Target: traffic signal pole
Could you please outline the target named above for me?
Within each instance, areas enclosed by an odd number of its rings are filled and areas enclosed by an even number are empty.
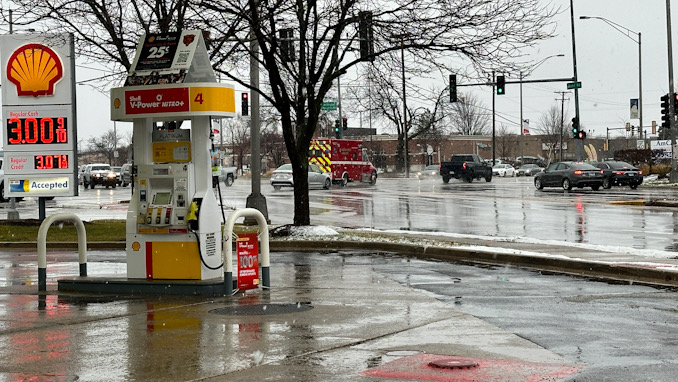
[[[670,183],[674,183],[678,182],[677,162],[675,152],[676,138],[675,127],[676,129],[675,111],[670,101],[668,111],[672,153],[672,168],[669,179]],[[669,90],[669,93],[672,97],[675,93],[674,90],[673,71],[672,48],[671,21],[670,4],[670,0],[666,0],[667,37],[668,53]]]

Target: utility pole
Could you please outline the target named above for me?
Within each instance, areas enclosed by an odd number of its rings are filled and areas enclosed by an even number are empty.
[[[496,84],[495,72],[493,69],[492,74],[492,166],[494,166],[496,161],[495,154],[495,146],[496,148],[495,141],[495,117],[496,113],[495,108]]]
[[[565,94],[569,94],[569,92],[561,91],[554,92],[561,95],[560,101],[561,101],[560,131],[559,144],[559,161],[563,161],[563,142],[564,120],[564,108]],[[557,102],[560,99],[556,99]]]
[[[668,109],[669,113],[669,125],[672,153],[672,168],[669,179],[670,183],[674,183],[678,182],[678,177],[676,153],[674,149],[676,144],[676,123],[675,119],[676,115],[672,104],[673,100],[669,99],[669,105]],[[672,56],[671,16],[670,9],[670,0],[666,0],[667,37],[668,53],[669,88],[670,99],[674,93],[673,63]]]

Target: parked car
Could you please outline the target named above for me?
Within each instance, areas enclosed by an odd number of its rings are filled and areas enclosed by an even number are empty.
[[[580,188],[591,187],[595,192],[602,186],[603,180],[603,171],[587,163],[581,162],[558,162],[550,164],[547,169],[535,175],[534,184],[539,191],[545,187],[561,187],[565,190],[570,190],[574,187]]]
[[[121,166],[112,166],[111,168],[113,172],[115,172],[118,186],[122,184],[121,171]]]
[[[544,168],[539,166],[536,164],[526,164],[522,166],[517,170],[517,176],[533,176],[538,173],[544,170]]]
[[[80,165],[78,169],[78,184],[83,184],[83,174],[87,166],[88,165]]]
[[[120,178],[119,182],[121,183],[122,187],[126,187],[130,184],[131,184],[133,180],[132,167],[132,163],[126,163],[121,167],[120,174]]]
[[[422,179],[433,177],[437,178],[439,175],[439,165],[437,164],[433,164],[427,166],[421,171],[417,173],[417,178],[421,180]]]
[[[115,188],[117,184],[117,176],[115,172],[113,172],[110,165],[102,163],[98,163],[96,164],[90,164],[86,166],[83,172],[83,184],[84,188],[91,187],[89,188],[94,189],[95,185],[102,185],[102,186]]]
[[[630,188],[635,189],[643,182],[643,178],[642,171],[636,167],[626,162],[617,161],[596,162],[595,167],[603,170],[604,179],[603,182],[602,187],[609,190],[613,185],[622,186],[628,185]]]
[[[283,187],[294,187],[293,178],[293,172],[291,164],[285,164],[273,171],[271,178],[271,184],[275,190],[279,190]],[[330,173],[323,172],[317,165],[308,163],[308,178],[309,188],[314,187],[321,187],[325,189],[330,189],[332,181]]]
[[[497,165],[493,166],[492,171],[493,175],[504,177],[508,176],[512,177],[516,175],[515,169],[512,165],[508,164],[495,164]]]

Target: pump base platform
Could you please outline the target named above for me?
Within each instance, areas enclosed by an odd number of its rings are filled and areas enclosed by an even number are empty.
[[[58,280],[58,291],[65,292],[81,292],[107,294],[129,294],[184,295],[223,296],[226,290],[224,280],[220,279],[204,280],[172,280],[144,279],[93,277],[77,277]],[[233,290],[235,290],[236,280],[233,280],[234,285]]]

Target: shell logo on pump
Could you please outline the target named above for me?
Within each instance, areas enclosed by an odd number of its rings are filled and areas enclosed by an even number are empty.
[[[63,65],[61,60],[57,54],[51,49],[44,45],[35,43],[21,46],[13,53],[8,62],[7,67],[7,78],[16,85],[18,96],[31,96],[36,97],[46,95],[53,95],[55,85],[63,76]]]

